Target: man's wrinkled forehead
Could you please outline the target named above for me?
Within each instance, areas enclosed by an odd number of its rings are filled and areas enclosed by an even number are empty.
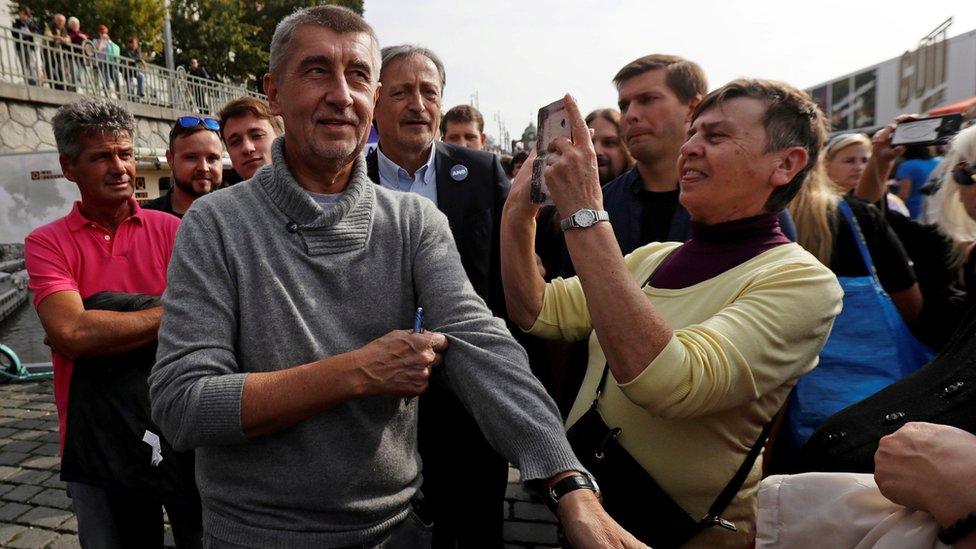
[[[370,74],[374,82],[378,81],[380,69],[380,50],[379,45],[371,34],[364,32],[348,32],[340,33],[328,28],[311,25],[301,25],[296,31],[293,40],[297,42],[294,57],[301,63],[309,57],[334,56],[341,57],[351,65],[359,64],[369,69]]]

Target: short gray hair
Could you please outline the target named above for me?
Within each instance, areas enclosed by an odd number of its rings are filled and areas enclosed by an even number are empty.
[[[73,163],[82,153],[82,138],[93,134],[108,133],[117,136],[135,137],[135,119],[131,113],[119,104],[104,98],[85,98],[74,102],[66,104],[59,108],[52,120],[53,131],[59,154],[66,155]]]
[[[382,62],[382,67],[385,68],[394,62],[402,59],[406,59],[415,56],[422,56],[428,58],[435,66],[439,74],[441,87],[441,95],[443,95],[444,88],[446,84],[446,76],[444,66],[440,58],[432,51],[428,48],[416,45],[406,44],[401,45],[384,47],[381,52]],[[382,68],[380,74],[380,80],[382,83]]]
[[[297,10],[280,21],[276,27],[271,41],[269,59],[269,72],[274,76],[279,75],[285,61],[291,54],[291,44],[294,34],[299,27],[306,25],[313,25],[327,28],[339,34],[350,33],[365,33],[371,37],[374,47],[374,54],[379,48],[379,41],[373,28],[360,16],[348,8],[332,5],[318,5]],[[377,81],[380,60],[378,55],[374,55],[374,63],[376,70],[372,80]]]

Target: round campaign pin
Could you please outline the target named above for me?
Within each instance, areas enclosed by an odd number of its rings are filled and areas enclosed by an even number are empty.
[[[465,180],[468,175],[468,170],[466,166],[458,164],[452,167],[450,171],[451,178],[456,181],[460,181]]]

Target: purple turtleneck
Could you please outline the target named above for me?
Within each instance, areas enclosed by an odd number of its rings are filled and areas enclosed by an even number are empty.
[[[691,222],[691,238],[668,257],[664,261],[650,279],[649,286],[662,289],[681,289],[701,282],[719,275],[774,247],[792,242],[781,231],[777,212],[711,225]]]

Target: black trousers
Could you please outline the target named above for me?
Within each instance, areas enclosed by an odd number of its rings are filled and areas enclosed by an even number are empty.
[[[73,509],[77,517],[80,543],[83,548],[113,549],[138,548],[162,548],[164,539],[162,507],[166,507],[177,548],[198,549],[202,544],[202,526],[201,509],[198,501],[181,503],[173,502],[162,503],[154,497],[135,495],[131,493],[111,490],[85,483],[68,482],[68,494],[72,499]]]
[[[504,515],[504,498],[507,481],[508,462],[491,448],[477,424],[450,390],[433,382],[427,392],[420,397],[419,408],[418,443],[423,465],[423,483],[422,487],[424,519],[433,522],[433,548],[500,548],[502,544],[502,532]]]

